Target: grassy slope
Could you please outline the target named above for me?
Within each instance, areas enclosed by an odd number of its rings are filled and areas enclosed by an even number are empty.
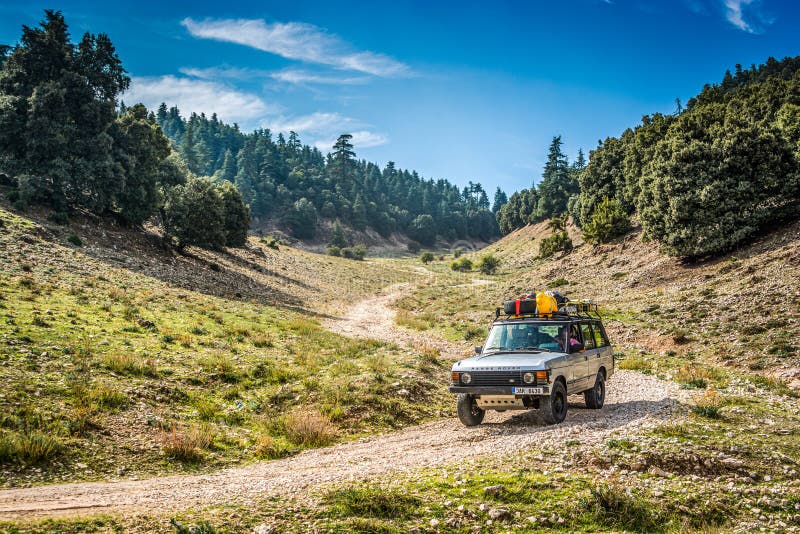
[[[247,249],[215,253],[194,249],[181,256],[160,249],[152,236],[82,221],[65,228],[48,223],[42,214],[27,218],[0,206],[0,366],[5,386],[0,396],[0,486],[208,469],[258,458],[281,456],[306,447],[408,424],[439,415],[450,400],[442,391],[443,367],[429,356],[370,340],[351,340],[322,329],[318,316],[395,281],[409,279],[408,271],[377,260],[358,262],[315,255],[284,247],[274,250],[252,240]],[[416,392],[417,406],[394,394],[394,381]],[[79,247],[67,241],[75,233],[85,242]]]
[[[465,275],[461,288],[451,288],[447,278],[432,278],[427,288],[400,301],[404,317],[428,322],[426,326],[440,329],[452,336],[470,336],[475,324],[491,321],[493,307],[504,299],[530,290],[558,286],[559,291],[574,298],[592,298],[600,304],[615,343],[621,352],[640,354],[656,365],[663,355],[672,354],[688,358],[702,354],[704,359],[736,369],[755,371],[790,381],[800,377],[800,222],[783,228],[736,252],[715,260],[689,265],[660,254],[655,244],[642,242],[639,232],[633,232],[615,243],[594,247],[575,240],[577,247],[570,255],[546,260],[536,259],[538,242],[547,232],[544,223],[521,229],[476,254],[492,253],[501,259],[500,274],[493,276]],[[466,284],[475,278],[490,278],[491,285]],[[431,265],[432,270],[447,270],[446,261]]]

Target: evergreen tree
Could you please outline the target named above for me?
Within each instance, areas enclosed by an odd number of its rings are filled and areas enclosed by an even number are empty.
[[[339,249],[345,248],[349,246],[349,243],[345,235],[344,231],[338,221],[334,225],[331,238],[329,244],[331,246],[336,247]]]
[[[497,187],[494,196],[492,207],[492,213],[497,214],[504,205],[508,202],[508,198],[505,192],[502,191],[500,187]]]
[[[562,141],[560,136],[555,136],[551,143],[541,182],[538,187],[539,199],[536,211],[536,218],[540,220],[566,213],[568,200],[570,196],[579,192],[579,187],[576,179],[570,171],[568,160],[561,150]]]
[[[250,226],[250,217],[249,208],[245,205],[241,194],[235,186],[229,181],[225,181],[218,185],[218,192],[222,202],[224,222],[225,245],[229,247],[240,247],[245,245],[247,238],[247,233]]]

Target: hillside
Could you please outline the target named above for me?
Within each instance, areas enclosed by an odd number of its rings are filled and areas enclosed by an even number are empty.
[[[455,292],[433,280],[427,289],[400,301],[400,306],[409,313],[424,319],[439,316],[431,307],[449,318],[442,321],[453,337],[470,334],[471,324],[488,322],[494,306],[506,298],[535,289],[552,288],[574,298],[590,298],[598,302],[622,353],[638,355],[657,368],[664,355],[703,357],[718,364],[780,378],[800,387],[800,294],[800,223],[787,225],[730,254],[706,262],[686,263],[660,253],[658,244],[643,242],[640,230],[635,230],[611,243],[599,246],[583,243],[576,228],[567,228],[576,246],[572,253],[544,260],[538,259],[538,242],[550,233],[544,222],[519,229],[475,254],[475,259],[489,252],[501,259],[500,273],[485,284],[468,286]]]
[[[308,253],[278,244],[275,249],[252,237],[245,248],[214,252],[190,247],[181,253],[163,248],[157,233],[127,230],[100,219],[76,218],[67,227],[50,222],[44,210],[21,215],[0,202],[0,363],[6,386],[0,396],[0,485],[5,487],[47,482],[192,471],[295,454],[300,450],[438,417],[450,400],[439,386],[446,371],[435,353],[366,339],[352,339],[329,332],[320,323],[380,288],[412,279],[413,269],[383,260],[354,261]],[[391,392],[404,388],[415,391],[414,400],[398,397]]]

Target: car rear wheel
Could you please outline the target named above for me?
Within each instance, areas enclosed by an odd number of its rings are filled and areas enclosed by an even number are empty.
[[[486,411],[478,407],[476,402],[474,396],[463,393],[458,395],[457,400],[457,410],[460,421],[466,426],[476,426],[480,424],[484,418]]]
[[[561,381],[556,381],[552,387],[551,394],[547,397],[543,397],[540,402],[540,413],[544,420],[549,424],[557,424],[562,422],[566,418],[567,410],[567,394],[566,389]]]
[[[605,378],[603,372],[599,371],[594,385],[591,389],[584,392],[584,396],[587,407],[591,409],[598,409],[603,408],[605,396]]]

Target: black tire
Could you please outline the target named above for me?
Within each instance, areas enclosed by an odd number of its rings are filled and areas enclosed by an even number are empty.
[[[470,427],[480,425],[485,415],[485,411],[477,406],[475,399],[472,395],[463,393],[458,395],[457,400],[457,410],[460,421],[466,426]]]
[[[560,381],[555,381],[552,387],[551,394],[547,397],[542,397],[540,401],[540,414],[547,424],[557,424],[563,422],[567,414],[567,393],[564,384]]]
[[[603,407],[604,403],[606,389],[605,386],[605,377],[602,371],[599,371],[594,385],[591,389],[584,392],[584,396],[587,408],[592,409],[599,409]]]

